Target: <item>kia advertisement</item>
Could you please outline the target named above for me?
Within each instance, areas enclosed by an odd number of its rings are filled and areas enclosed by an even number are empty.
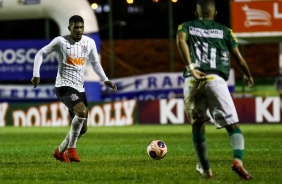
[[[282,103],[280,97],[269,97],[265,98],[259,97],[254,98],[235,98],[234,103],[236,107],[239,118],[239,123],[281,123],[282,107]],[[148,101],[142,102],[138,102],[138,119],[140,124],[181,124],[188,123],[187,117],[185,113],[183,99],[163,99],[161,100]],[[208,115],[210,113],[207,111]]]

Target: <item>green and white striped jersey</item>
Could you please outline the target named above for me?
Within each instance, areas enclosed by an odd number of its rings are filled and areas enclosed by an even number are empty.
[[[204,72],[218,74],[226,80],[228,80],[230,69],[230,52],[233,48],[238,46],[237,40],[231,29],[213,20],[201,19],[203,20],[196,20],[184,23],[178,26],[177,34],[182,31],[186,33],[187,37],[186,41],[188,45],[190,52],[191,59],[197,69]],[[185,77],[189,76],[189,72],[185,69],[183,76]]]

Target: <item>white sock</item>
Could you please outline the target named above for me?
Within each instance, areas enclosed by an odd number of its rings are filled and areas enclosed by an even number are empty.
[[[69,143],[70,133],[70,131],[69,131],[66,136],[62,143],[61,144],[58,148],[60,153],[66,152],[64,151],[66,150]]]
[[[240,133],[236,133],[234,134],[233,134],[230,136],[231,144],[233,150],[244,150],[244,138],[242,134]]]
[[[81,118],[77,116],[75,116],[72,121],[71,125],[71,129],[70,132],[68,148],[76,148],[76,143],[78,139],[80,132],[84,122],[87,119],[85,118]]]
[[[65,152],[68,146],[70,137],[70,131],[69,131],[66,136],[65,138],[61,144],[58,148],[60,153],[61,153]],[[79,134],[79,135],[78,139],[84,135],[85,134]]]

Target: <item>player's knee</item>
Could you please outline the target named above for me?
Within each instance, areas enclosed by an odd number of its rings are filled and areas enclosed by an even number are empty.
[[[87,118],[87,116],[88,112],[86,107],[82,108],[79,108],[74,111],[74,114],[78,116],[79,117],[83,118]]]
[[[77,116],[81,118],[87,118],[87,112],[88,114],[87,108],[83,102],[80,102],[74,106],[73,109],[73,113]]]
[[[206,113],[201,112],[200,114],[199,112],[197,113],[194,111],[192,111],[191,115],[191,119],[193,126],[197,127],[201,127],[204,123],[210,120],[210,117],[206,115]]]
[[[240,130],[239,124],[237,123],[230,125],[225,127],[227,131],[229,134],[234,132],[235,131]]]
[[[192,128],[193,132],[201,132],[202,128],[203,130],[204,122],[195,121],[192,125]]]

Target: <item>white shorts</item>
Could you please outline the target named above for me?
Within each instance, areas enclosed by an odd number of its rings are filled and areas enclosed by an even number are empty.
[[[207,80],[200,83],[192,77],[185,78],[185,82],[183,87],[184,89],[184,96],[185,110],[189,119],[192,124],[196,122],[203,122],[208,120],[209,116],[207,114],[208,109],[214,121],[216,127],[219,128],[225,127],[229,125],[237,123],[239,121],[236,109],[228,88],[227,82],[224,79],[217,75],[211,75],[207,75]]]

